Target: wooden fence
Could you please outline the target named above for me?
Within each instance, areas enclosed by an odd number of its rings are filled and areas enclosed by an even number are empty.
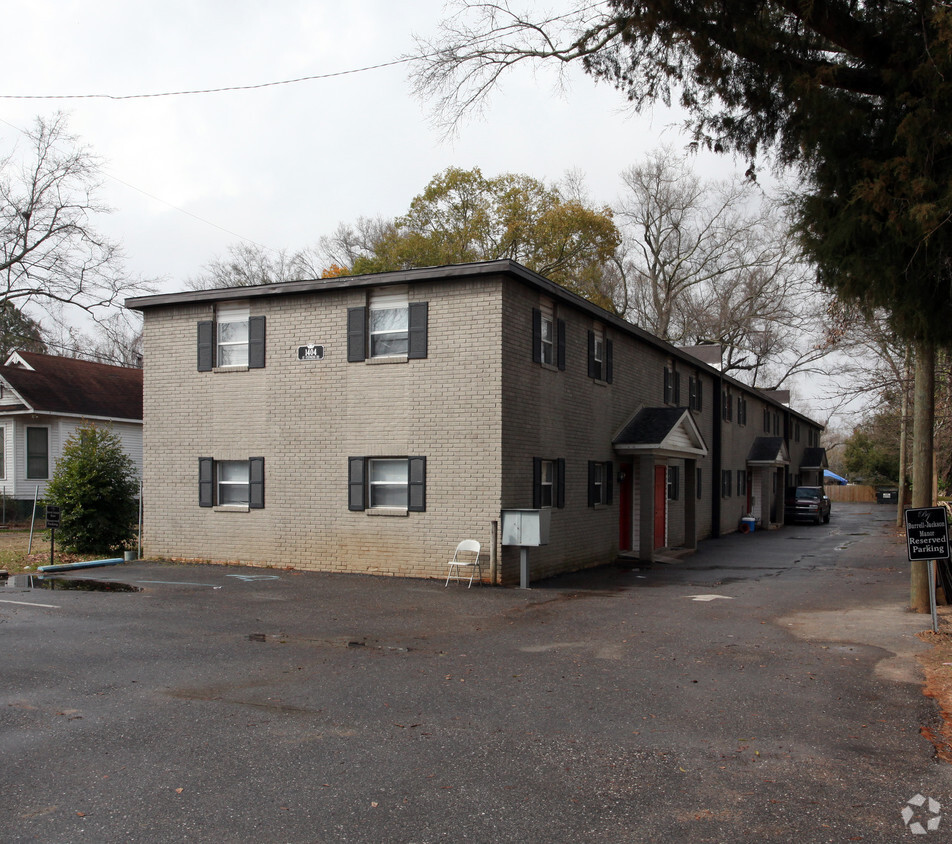
[[[877,503],[876,488],[872,486],[855,484],[848,485],[828,485],[823,488],[831,501],[836,502],[861,503]],[[895,504],[896,500],[894,496],[891,503]]]

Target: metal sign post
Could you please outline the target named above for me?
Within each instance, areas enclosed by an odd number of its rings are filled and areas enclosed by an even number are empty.
[[[910,562],[923,561],[928,562],[928,572],[930,603],[933,627],[933,632],[938,632],[935,578],[935,564],[937,560],[950,560],[950,552],[947,517],[944,507],[929,507],[927,508],[909,508],[904,511],[908,558]]]
[[[46,526],[50,531],[51,535],[50,558],[50,565],[54,565],[55,537],[55,529],[60,526],[61,518],[61,507],[47,504],[46,511]]]

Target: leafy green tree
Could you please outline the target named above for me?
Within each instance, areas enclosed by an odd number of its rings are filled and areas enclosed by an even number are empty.
[[[866,422],[856,427],[846,442],[844,453],[844,466],[851,478],[860,478],[867,484],[897,484],[899,476],[899,439],[898,434],[899,422],[898,413],[886,412],[876,415]]]
[[[67,440],[46,494],[47,502],[61,507],[61,525],[56,535],[64,547],[79,553],[98,553],[118,550],[134,537],[137,504],[138,482],[134,464],[123,450],[118,434],[90,423],[84,423]]]
[[[379,236],[353,260],[351,270],[354,274],[510,258],[589,299],[614,310],[607,271],[621,238],[608,208],[596,209],[525,174],[505,174],[492,178],[484,177],[478,168],[467,170],[451,167],[434,177],[421,194],[412,200],[408,212],[389,225],[378,227]]]

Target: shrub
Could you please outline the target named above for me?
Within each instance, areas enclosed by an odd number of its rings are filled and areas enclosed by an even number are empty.
[[[137,508],[138,481],[134,464],[123,450],[118,436],[110,431],[85,422],[67,440],[46,494],[47,502],[61,507],[61,522],[56,535],[63,548],[85,554],[119,550],[134,537]]]

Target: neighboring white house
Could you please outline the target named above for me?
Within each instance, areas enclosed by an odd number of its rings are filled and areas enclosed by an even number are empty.
[[[37,493],[42,498],[67,439],[85,421],[106,425],[120,437],[124,449],[142,475],[142,370],[29,352],[13,352],[0,369],[0,492],[13,500],[32,501]]]

